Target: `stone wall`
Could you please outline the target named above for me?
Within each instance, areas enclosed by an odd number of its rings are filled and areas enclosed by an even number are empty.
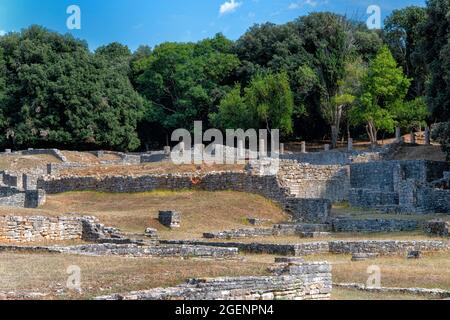
[[[370,253],[377,253],[383,255],[406,254],[410,251],[435,251],[450,250],[450,241],[397,241],[383,240],[377,241],[329,241],[329,249],[331,253],[340,254]]]
[[[281,186],[276,176],[261,176],[243,172],[217,172],[198,176],[191,174],[172,174],[148,175],[133,177],[116,176],[96,177],[79,177],[75,176],[69,177],[45,177],[38,180],[38,189],[44,190],[49,194],[76,191],[89,191],[121,193],[145,192],[157,190],[175,190],[194,189],[210,191],[224,191],[229,190],[259,194],[279,203],[284,208],[290,212],[296,220],[308,222],[322,222],[327,220],[331,207],[331,202],[326,199],[303,199],[290,197],[288,188]]]
[[[333,150],[329,151],[306,153],[290,153],[279,156],[282,160],[293,160],[300,163],[305,163],[315,165],[348,165],[352,163],[363,163],[371,161],[377,161],[382,160],[383,156],[383,152],[379,151],[369,152],[365,152],[351,151],[351,152],[337,150]]]
[[[331,294],[332,286],[331,266],[325,262],[291,264],[287,265],[283,274],[272,276],[205,279],[192,279],[180,286],[169,288],[159,288],[146,291],[135,292],[99,297],[95,300],[314,300],[329,299]]]
[[[282,185],[289,188],[291,194],[298,198],[314,199],[321,198],[327,199],[334,202],[344,201],[348,200],[348,196],[350,184],[349,179],[349,167],[337,165],[315,165],[303,164],[293,161],[280,161],[280,169],[278,175]]]
[[[45,192],[42,190],[26,190],[28,191],[20,190],[16,187],[0,186],[0,206],[7,206],[23,208],[36,208],[45,202]]]
[[[421,251],[445,251],[450,250],[450,241],[396,241],[392,240],[366,241],[328,241],[306,242],[291,244],[250,243],[228,242],[184,241],[161,241],[161,243],[171,244],[204,245],[222,247],[235,247],[244,252],[258,254],[270,254],[286,256],[299,256],[321,254],[327,253],[340,254],[371,253],[376,253],[382,255],[402,255],[414,250]]]
[[[41,216],[29,217],[5,216],[0,218],[0,240],[10,242],[28,242],[51,241],[73,240],[82,238],[82,226],[80,220],[76,218],[65,217],[59,218],[39,217]]]
[[[364,220],[345,218],[341,218],[337,219],[332,219],[332,227],[334,232],[392,232],[413,231],[418,229],[419,225],[418,221],[414,220],[386,219],[362,219]]]
[[[427,234],[440,236],[443,237],[450,237],[450,221],[446,221],[437,220],[433,221],[430,221],[426,223],[424,229]]]
[[[114,238],[120,238],[119,232],[113,228],[108,228],[103,225],[94,217],[54,217],[32,216],[0,216],[0,241],[24,243],[29,242],[60,241],[71,240],[102,241]]]
[[[61,151],[57,149],[30,149],[28,150],[16,152],[22,155],[51,155],[63,162],[67,162],[67,158],[63,155]]]
[[[449,167],[449,163],[444,162],[420,161],[384,161],[360,164],[353,164],[350,168],[350,191],[349,202],[354,207],[369,208],[387,212],[422,213],[433,213],[438,212],[443,213],[450,212],[450,190],[437,189],[432,186],[434,180],[442,179],[444,173]]]
[[[328,242],[324,241],[289,244],[258,243],[221,242],[192,241],[186,240],[170,240],[168,241],[161,241],[161,243],[166,244],[204,245],[222,247],[235,247],[243,252],[255,254],[268,254],[286,256],[299,256],[319,254],[329,252]]]

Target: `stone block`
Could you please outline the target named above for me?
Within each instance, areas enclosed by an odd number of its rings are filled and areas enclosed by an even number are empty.
[[[180,228],[181,226],[181,214],[175,211],[159,211],[159,222],[163,225],[167,227],[172,229],[175,228]]]

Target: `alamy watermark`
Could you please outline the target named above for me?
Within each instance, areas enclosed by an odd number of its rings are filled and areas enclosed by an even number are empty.
[[[70,15],[67,19],[66,21],[66,25],[69,30],[80,30],[81,28],[81,10],[79,6],[77,5],[69,5],[71,6],[67,7],[66,13]]]
[[[172,162],[177,165],[188,164],[206,165],[242,164],[265,161],[266,165],[260,174],[274,174],[278,173],[280,153],[280,134],[278,129],[267,130],[265,129],[258,130],[254,129],[229,129],[225,130],[225,136],[219,129],[209,129],[203,133],[203,123],[197,120],[194,124],[193,138],[190,131],[186,129],[178,129],[173,132],[170,141],[179,143],[170,151],[170,157]],[[210,143],[206,146],[204,142]]]

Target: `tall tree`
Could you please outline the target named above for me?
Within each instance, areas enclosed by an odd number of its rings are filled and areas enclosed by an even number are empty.
[[[292,131],[292,120],[294,109],[293,95],[289,84],[289,80],[286,73],[275,74],[259,75],[254,77],[247,88],[243,89],[245,94],[241,95],[241,89],[239,85],[234,88],[221,102],[218,112],[211,115],[211,119],[213,123],[223,129],[268,129],[269,133],[272,129],[279,129],[282,135],[289,135]]]
[[[440,124],[433,134],[434,138],[440,142],[450,161],[450,2],[447,0],[429,0],[427,3],[427,20],[423,25],[421,31],[424,37],[422,45],[421,52],[424,56],[431,72],[431,78],[427,87],[427,102],[432,114],[432,120],[435,122],[447,122]]]
[[[141,128],[150,127],[155,123],[159,123],[167,135],[173,130],[179,128],[192,129],[195,120],[203,120],[206,126],[208,119],[208,115],[211,111],[215,111],[222,97],[231,90],[231,86],[234,82],[234,75],[240,63],[236,55],[232,53],[232,42],[219,33],[214,38],[205,40],[196,44],[190,43],[165,43],[157,46],[149,56],[140,61],[135,62],[134,66],[141,68],[138,72],[137,85],[138,91],[147,99],[150,110],[146,113],[150,118],[145,119],[145,124]]]
[[[100,148],[112,148],[122,150],[136,149],[140,145],[136,133],[136,124],[142,108],[142,101],[131,85],[127,76],[115,69],[109,62],[109,58],[94,55],[88,49],[86,43],[75,39],[69,35],[62,36],[38,26],[33,26],[18,33],[13,33],[1,38],[0,46],[4,51],[8,89],[7,103],[3,109],[5,120],[1,128],[5,143],[16,148],[33,147],[63,147],[83,149]]]
[[[396,122],[395,116],[398,106],[403,104],[406,95],[410,85],[410,80],[405,76],[401,67],[398,67],[396,62],[387,46],[383,46],[375,58],[371,63],[364,81],[362,94],[356,107],[352,109],[351,116],[353,123],[366,123],[366,130],[373,147],[377,144],[378,130],[384,130],[393,133]]]
[[[424,95],[425,88],[425,84],[428,74],[425,61],[419,50],[422,39],[421,25],[427,20],[426,8],[413,6],[398,10],[394,10],[392,14],[386,19],[384,28],[385,38],[394,57],[403,68],[409,78],[413,79],[409,94],[410,99]]]

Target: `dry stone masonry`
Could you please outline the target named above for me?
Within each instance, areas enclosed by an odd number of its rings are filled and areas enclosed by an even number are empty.
[[[73,240],[98,241],[98,242],[107,241],[111,239],[119,239],[122,237],[116,229],[106,227],[98,222],[96,218],[87,216],[83,217],[67,217],[19,216],[0,216],[0,241],[9,242],[25,243],[30,242],[58,241]]]
[[[368,208],[389,212],[414,213],[450,213],[450,190],[436,188],[437,186],[436,181],[440,181],[444,177],[444,173],[449,170],[449,163],[443,162],[421,161],[386,161],[356,164],[351,165],[350,174],[350,203],[353,207]]]
[[[272,276],[257,277],[222,278],[208,279],[192,279],[179,286],[170,288],[159,288],[146,291],[133,292],[124,294],[117,294],[109,296],[98,297],[96,300],[320,300],[329,299],[332,289],[331,265],[326,262],[317,262],[309,263],[292,261],[288,263],[279,263],[274,269],[276,274]]]
[[[181,214],[177,212],[173,211],[159,211],[159,222],[163,225],[167,227],[172,229],[181,227]]]
[[[414,231],[419,229],[419,224],[417,220],[388,219],[360,219],[342,218],[332,219],[332,227],[334,232],[346,232],[350,233],[359,232],[393,232]]]
[[[425,227],[425,231],[427,234],[440,236],[443,237],[450,237],[450,221],[435,220],[427,223],[426,223]]]

